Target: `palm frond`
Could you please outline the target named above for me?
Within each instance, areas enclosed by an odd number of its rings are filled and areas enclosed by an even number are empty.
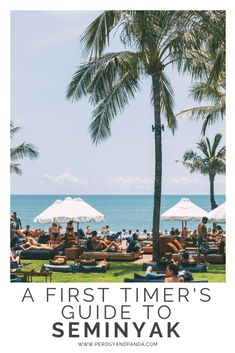
[[[10,123],[10,137],[12,138],[21,128],[22,127],[15,126],[14,122],[12,120]]]
[[[90,126],[91,136],[93,143],[97,144],[111,135],[111,121],[115,118],[117,114],[122,112],[124,108],[128,103],[131,98],[134,98],[135,93],[139,90],[139,77],[131,71],[124,75],[117,81],[112,86],[109,92],[106,92],[106,94],[102,101],[97,106],[93,113],[93,120]]]
[[[172,87],[170,82],[167,76],[163,71],[162,74],[160,78],[160,90],[161,94],[160,95],[161,105],[161,109],[164,114],[168,124],[168,127],[172,130],[173,134],[174,132],[177,127],[177,123],[173,108],[174,108],[174,95]]]
[[[217,133],[214,138],[213,145],[212,144],[211,154],[212,156],[216,154],[216,151],[220,142],[222,138],[222,134],[221,133]]]
[[[197,144],[197,148],[203,153],[206,158],[210,158],[210,143],[208,147],[208,141],[210,140],[201,139]]]
[[[29,157],[27,158],[33,159],[37,158],[39,154],[38,153],[34,145],[31,145],[33,144],[23,142],[22,144],[14,148],[11,148],[10,151],[11,160],[13,161],[22,159],[25,157]]]
[[[21,168],[19,167],[22,165],[15,163],[11,163],[10,166],[10,172],[12,173],[16,173],[16,174],[21,176],[23,173]]]
[[[91,101],[96,104],[101,99],[102,99],[109,90],[115,80],[117,80],[127,71],[137,72],[139,75],[139,60],[138,53],[123,51],[124,52],[108,53],[104,54],[98,58],[90,60],[87,64],[82,64],[74,74],[72,80],[69,85],[67,89],[67,98],[73,101],[79,100],[83,96],[92,95]]]
[[[222,48],[219,49],[216,57],[212,68],[210,74],[208,78],[208,84],[210,84],[214,82],[218,82],[219,78],[220,80],[221,75],[225,70],[225,59],[226,61],[225,50]]]
[[[182,164],[189,169],[190,173],[199,172],[203,174],[206,174],[205,167],[203,160],[197,153],[192,150],[187,150],[184,154]]]
[[[206,82],[199,82],[195,84],[194,84],[190,90],[190,94],[196,101],[200,102],[205,99],[207,99],[211,101],[212,102],[216,103],[224,97],[225,97],[225,93],[220,90],[218,86],[212,85],[208,85],[208,83]]]
[[[84,57],[90,56],[90,57],[94,56],[96,58],[100,56],[105,48],[109,43],[109,37],[110,33],[119,21],[121,13],[120,11],[104,11],[101,15],[96,18],[87,28],[82,36],[81,41],[83,48],[83,53]]]

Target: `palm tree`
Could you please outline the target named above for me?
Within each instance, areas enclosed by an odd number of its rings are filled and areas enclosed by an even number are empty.
[[[205,105],[194,107],[180,112],[177,116],[183,116],[194,118],[203,119],[202,134],[205,135],[208,126],[225,117],[226,107],[226,96],[225,71],[226,67],[225,22],[225,11],[191,11],[182,15],[195,24],[192,25],[196,41],[202,40],[201,50],[198,50],[195,56],[195,63],[197,67],[197,75],[200,79],[200,81],[195,83],[191,89],[191,95],[196,101],[200,103],[205,99],[208,103]]]
[[[206,42],[206,47],[212,58],[214,58],[212,67],[209,74],[208,80],[208,84],[216,83],[221,80],[221,76],[225,76],[226,58],[226,15],[225,11],[198,11],[198,16],[201,17],[201,29],[204,30],[205,28]],[[210,23],[210,26],[207,24]]]
[[[188,117],[192,119],[203,119],[202,134],[205,135],[208,126],[214,124],[216,121],[224,119],[226,111],[226,102],[225,79],[225,72],[221,72],[219,78],[217,78],[217,82],[208,82],[209,78],[212,71],[215,60],[215,57],[211,58],[211,53],[207,52],[204,52],[204,57],[203,59],[207,67],[207,72],[204,77],[200,82],[195,83],[192,87],[190,91],[190,95],[194,98],[194,100],[200,103],[205,100],[208,102],[206,105],[202,105],[188,109],[184,110],[177,114],[176,113],[177,117]],[[201,58],[198,60],[202,60],[202,56]]]
[[[201,56],[202,62],[204,59],[204,51],[208,52],[213,59],[213,64],[210,68],[210,71],[207,80],[208,84],[215,83],[225,74],[226,58],[226,15],[225,11],[197,11],[181,11],[181,17],[186,21],[190,21],[192,28],[192,34],[196,39],[197,42],[202,42],[204,50],[198,52],[199,57]]]
[[[204,81],[195,83],[192,87],[190,91],[192,96],[196,101],[200,103],[204,100],[208,100],[210,104],[202,105],[181,111],[181,112],[175,115],[178,117],[188,117],[192,119],[203,119],[202,134],[205,135],[208,126],[214,124],[216,121],[224,119],[226,111],[226,101],[225,82],[222,77],[217,84],[209,84],[206,78]]]
[[[37,158],[39,154],[38,153],[35,147],[31,144],[24,142],[18,146],[13,148],[12,146],[10,149],[10,154],[11,160],[10,169],[11,173],[15,173],[19,175],[22,175],[23,173],[20,167],[22,165],[14,162],[22,159],[25,157],[29,157],[27,158],[33,159]],[[10,133],[11,139],[21,128],[17,126],[16,127],[12,121],[10,124]]]
[[[140,89],[140,83],[142,78],[150,77],[152,85],[151,92],[151,100],[154,112],[154,124],[152,128],[154,132],[155,158],[154,206],[153,211],[153,260],[157,260],[160,256],[159,243],[159,232],[161,197],[162,175],[162,114],[166,119],[168,127],[174,132],[177,126],[174,111],[174,96],[171,83],[165,71],[169,65],[176,65],[177,68],[185,71],[193,68],[194,60],[194,53],[186,52],[187,46],[194,43],[194,37],[190,35],[190,27],[189,22],[182,22],[177,11],[105,11],[90,24],[82,37],[83,52],[88,61],[80,65],[74,74],[67,90],[67,98],[76,101],[84,96],[88,96],[91,103],[95,106],[90,127],[91,136],[93,143],[97,144],[111,135],[111,122],[125,107]],[[110,53],[104,51],[109,43],[110,33],[114,30],[119,33],[121,42],[124,46],[124,51]]]
[[[219,144],[222,138],[221,134],[217,132],[211,144],[209,138],[201,139],[197,144],[197,148],[201,153],[203,155],[200,155],[196,152],[192,150],[187,150],[183,157],[183,164],[188,168],[191,173],[198,172],[204,175],[208,175],[210,184],[210,196],[211,210],[217,207],[215,200],[214,191],[214,184],[215,178],[217,174],[224,174],[226,169],[226,157],[225,155],[226,151],[226,147],[219,148]]]

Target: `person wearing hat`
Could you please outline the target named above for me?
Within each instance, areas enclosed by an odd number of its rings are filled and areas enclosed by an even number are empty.
[[[204,263],[205,265],[209,265],[208,260],[207,262],[207,257],[209,250],[209,248],[207,236],[207,230],[206,226],[205,226],[209,219],[206,217],[202,217],[202,219],[198,226],[198,235],[197,239],[198,245],[198,259],[199,263],[201,259],[201,254],[204,255]]]

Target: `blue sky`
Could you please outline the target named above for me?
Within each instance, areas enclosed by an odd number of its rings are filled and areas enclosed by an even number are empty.
[[[11,175],[11,193],[27,194],[152,194],[154,169],[154,136],[151,130],[153,122],[153,110],[150,104],[150,80],[142,81],[142,90],[119,117],[112,123],[112,137],[96,147],[91,142],[88,129],[91,117],[92,107],[85,99],[73,104],[65,98],[66,89],[77,66],[83,61],[79,39],[82,32],[99,13],[94,11],[13,11],[11,17],[11,116],[16,125],[23,128],[12,141],[13,146],[23,141],[31,142],[36,146],[40,154],[40,158],[34,161],[23,160],[23,176]],[[166,127],[163,133],[163,194],[208,194],[209,188],[208,178],[197,174],[190,174],[186,168],[175,161],[182,158],[184,151],[189,148],[195,148],[195,144],[200,138],[201,123],[181,119],[178,123],[178,128],[174,136]],[[180,76],[175,72],[168,70],[175,93],[175,112],[194,106],[195,102],[189,97],[190,77]],[[216,177],[215,189],[217,194],[225,194],[225,176]],[[225,133],[224,123],[218,123],[208,130],[208,136],[212,137],[218,132]],[[118,38],[114,38],[110,50],[117,50],[121,48]]]

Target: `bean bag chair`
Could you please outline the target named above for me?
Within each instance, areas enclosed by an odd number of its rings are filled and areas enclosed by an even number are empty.
[[[108,269],[104,266],[94,266],[74,265],[54,265],[44,264],[43,266],[42,264],[41,271],[43,271],[48,270],[52,272],[56,272],[73,273],[105,273],[107,270]]]
[[[164,283],[164,280],[162,279],[156,279],[150,280],[146,279],[134,278],[132,279],[128,278],[124,278],[124,282],[130,282],[134,283],[132,282],[139,283]],[[208,280],[193,280],[189,282],[187,283],[208,283]]]
[[[195,264],[197,263],[187,266],[180,265],[178,270],[184,270],[184,269],[192,273],[203,273],[207,272],[207,266],[206,266],[203,264]],[[150,266],[154,269],[152,270],[157,272],[160,271],[165,271],[167,266],[167,263],[161,262],[158,263],[154,262],[145,262],[147,263],[143,263],[142,268],[143,271],[145,271],[149,265]]]
[[[48,260],[54,258],[57,254],[58,256],[58,251],[56,250],[22,250],[20,253],[20,258],[23,259],[31,259],[44,260]]]

